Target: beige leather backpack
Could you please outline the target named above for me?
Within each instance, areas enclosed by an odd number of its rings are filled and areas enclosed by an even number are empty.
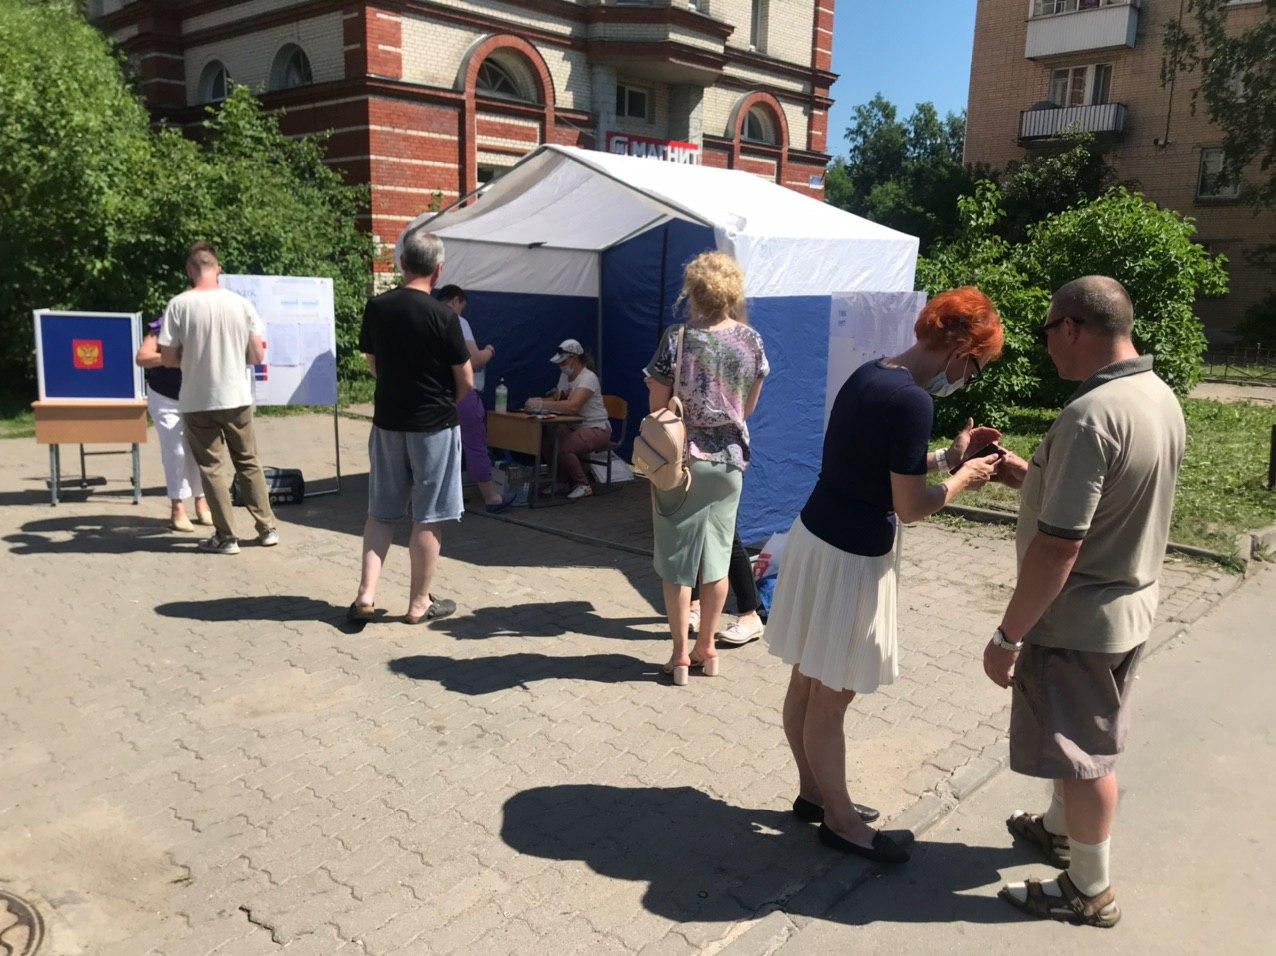
[[[635,474],[647,479],[655,490],[665,492],[684,487],[689,493],[691,477],[687,461],[687,437],[683,405],[678,395],[685,330],[684,326],[679,330],[675,364],[675,375],[672,395],[665,408],[654,411],[642,419],[632,452],[632,464]]]

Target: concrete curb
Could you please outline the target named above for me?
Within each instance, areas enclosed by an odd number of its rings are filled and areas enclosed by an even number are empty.
[[[1276,524],[1256,532],[1243,532],[1237,536],[1233,555],[1169,541],[1167,551],[1214,562],[1228,567],[1239,562],[1242,574],[1248,573],[1250,560],[1258,556],[1261,550],[1276,546]],[[941,512],[974,522],[1011,525],[1017,523],[1018,513],[959,505],[947,505]]]

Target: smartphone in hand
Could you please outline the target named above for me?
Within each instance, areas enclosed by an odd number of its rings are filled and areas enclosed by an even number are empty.
[[[974,452],[970,452],[954,467],[950,469],[950,474],[955,474],[964,464],[973,459],[981,459],[989,456],[995,454],[1000,458],[1005,458],[1007,451],[994,442],[986,445]]]

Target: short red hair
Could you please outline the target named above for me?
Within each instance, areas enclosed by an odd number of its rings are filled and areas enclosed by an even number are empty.
[[[1000,317],[990,299],[975,286],[967,286],[942,293],[929,301],[920,314],[914,328],[917,339],[927,346],[942,346],[957,350],[957,357],[970,356],[993,362],[1001,355],[1004,343],[1004,333]]]

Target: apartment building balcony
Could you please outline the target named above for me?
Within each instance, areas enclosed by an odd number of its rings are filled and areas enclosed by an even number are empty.
[[[666,83],[710,86],[719,80],[726,61],[725,44],[735,27],[706,13],[709,3],[701,1],[700,9],[669,0],[605,0],[587,8],[587,42],[590,60],[623,68],[627,75]]]
[[[1023,145],[1043,144],[1048,141],[1059,137],[1067,130],[1077,128],[1100,137],[1118,138],[1124,134],[1127,117],[1126,107],[1119,103],[1105,103],[1092,105],[1059,107],[1052,104],[1032,108],[1021,112],[1019,141]]]
[[[1033,0],[1027,27],[1025,57],[1032,60],[1090,51],[1135,47],[1140,7],[1140,0]]]

